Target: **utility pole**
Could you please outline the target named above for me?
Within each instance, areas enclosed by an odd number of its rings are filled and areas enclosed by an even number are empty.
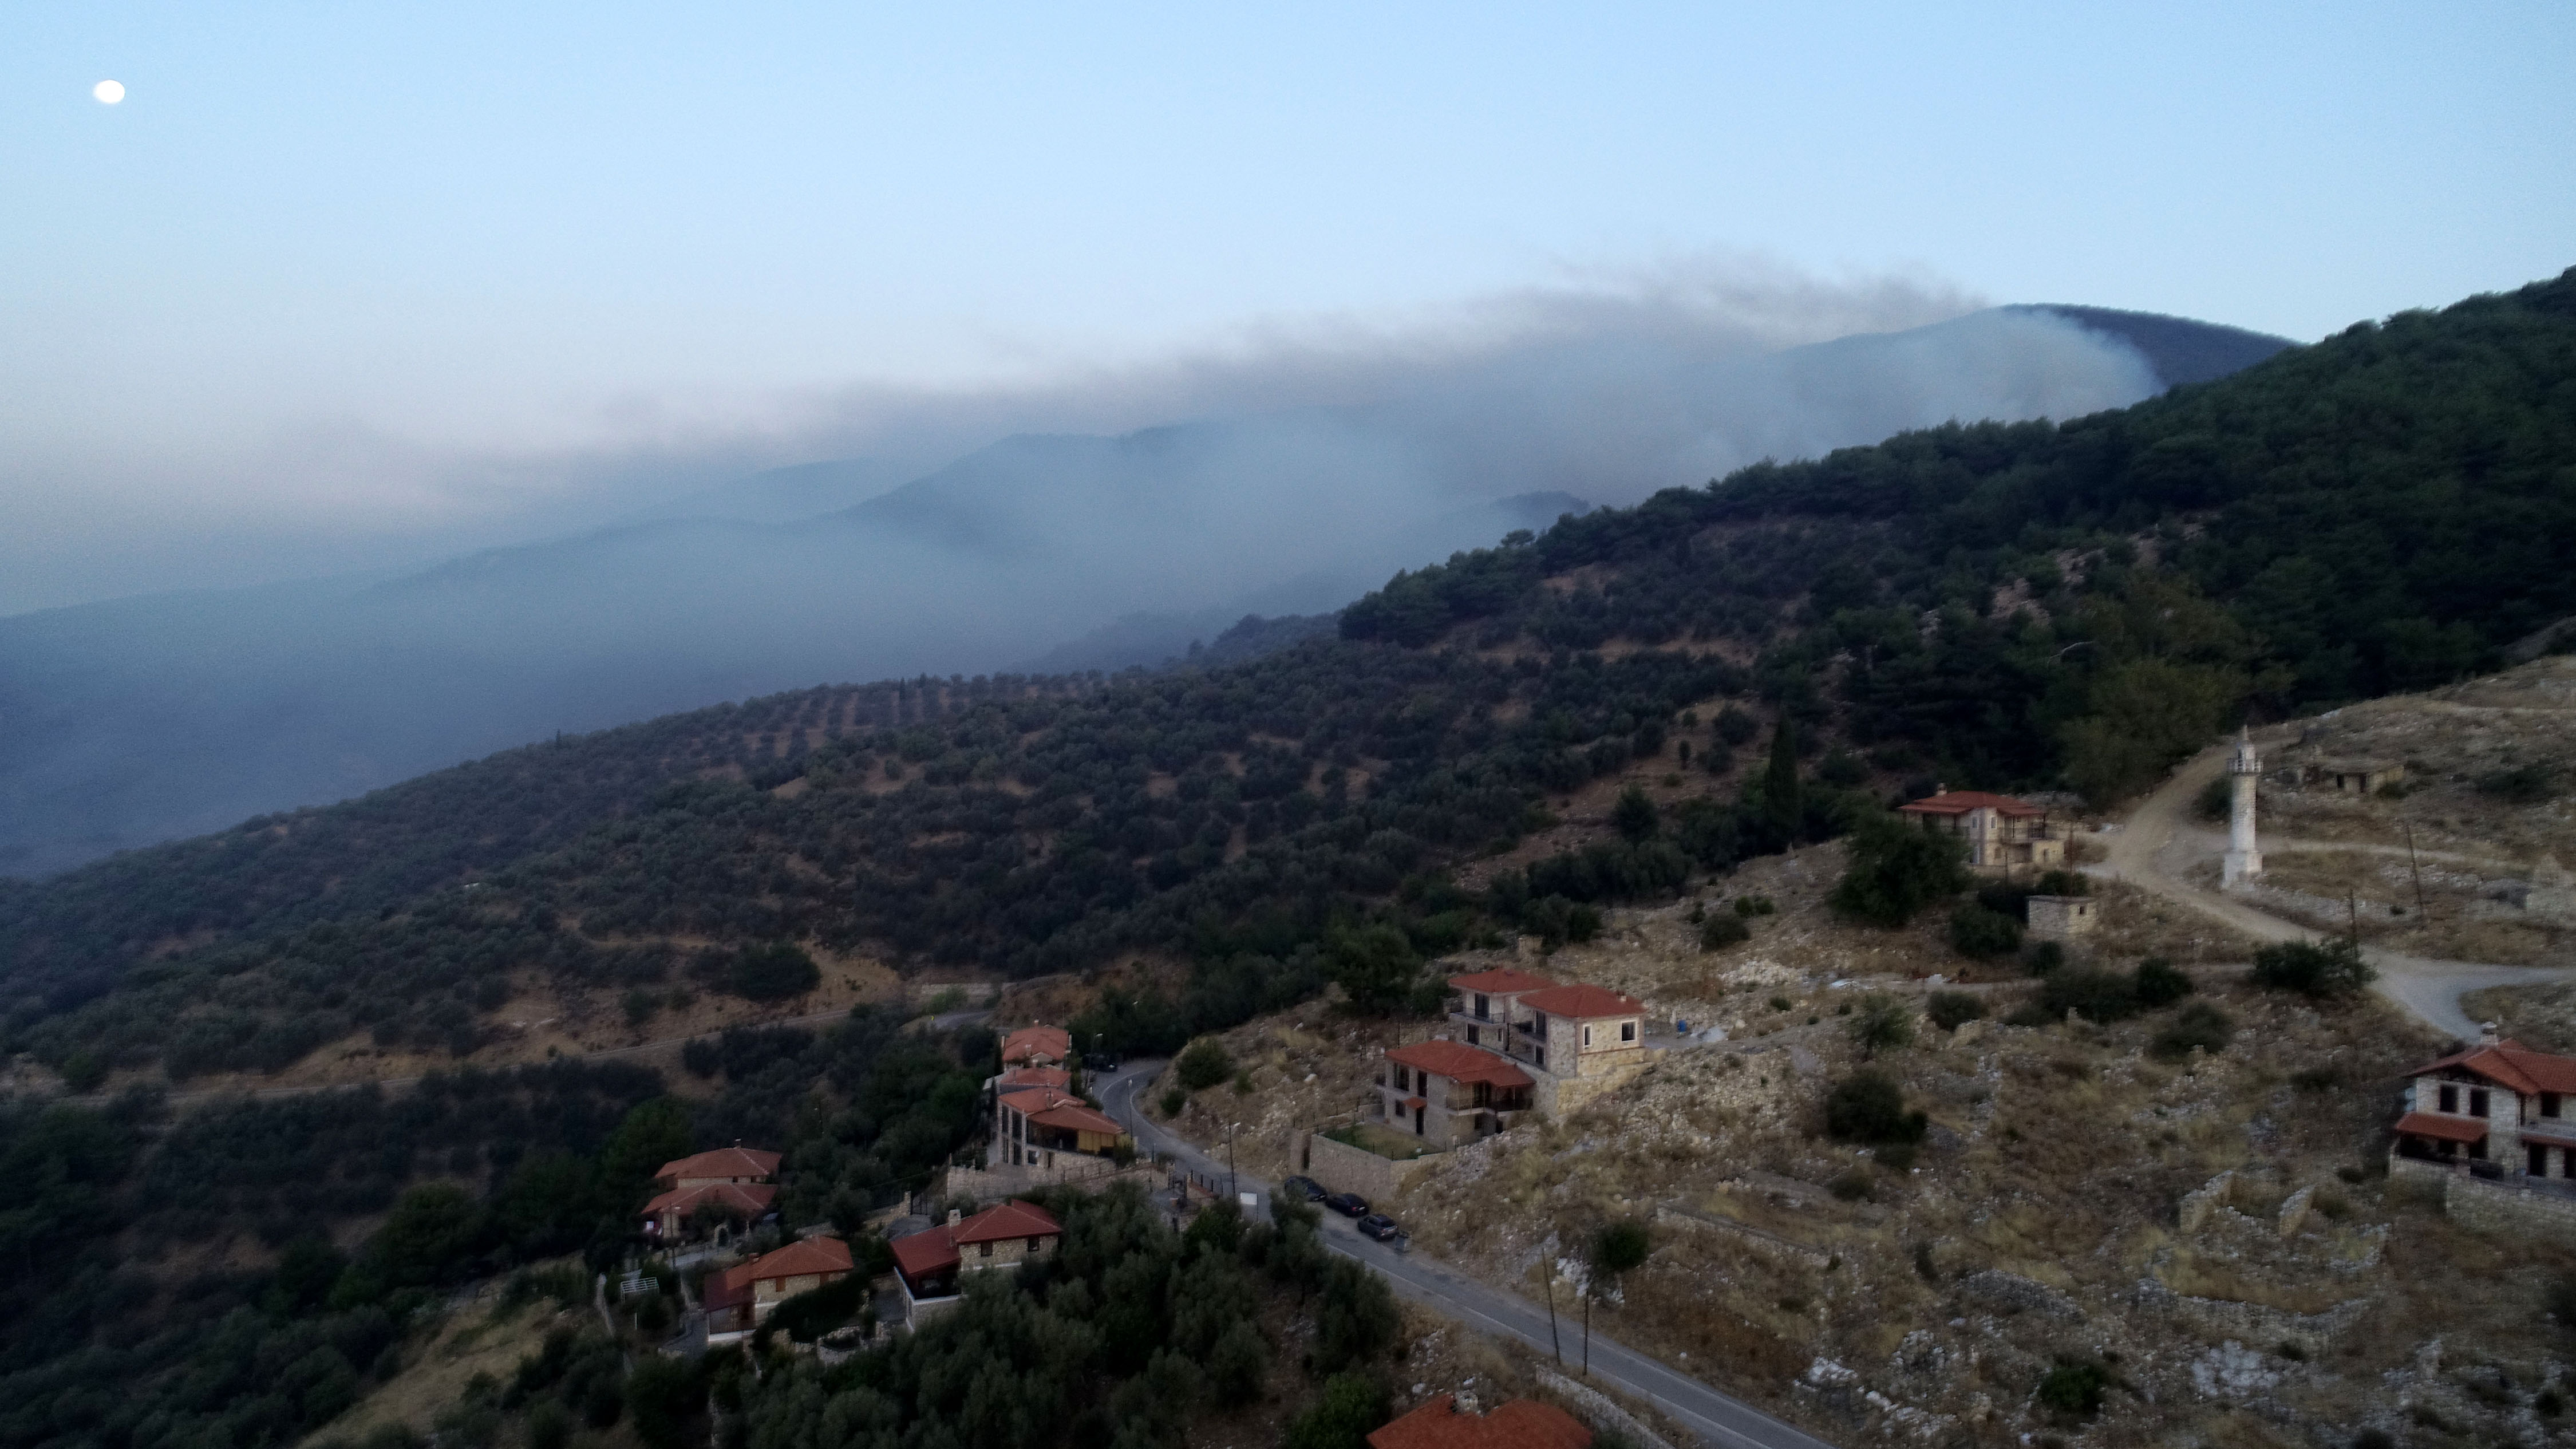
[[[1236,1165],[1234,1141],[1236,1132],[1240,1129],[1241,1123],[1228,1123],[1227,1145],[1229,1172],[1229,1183],[1228,1198],[1229,1202],[1238,1202],[1236,1183]]]
[[[2357,953],[2361,944],[2357,911],[2357,893],[2348,889],[2347,898],[2350,939]]]
[[[1552,1351],[1559,1368],[1563,1366],[1562,1352],[1557,1320],[1554,1309],[1553,1294],[1555,1275],[1553,1259],[1542,1264],[1550,1326]]]

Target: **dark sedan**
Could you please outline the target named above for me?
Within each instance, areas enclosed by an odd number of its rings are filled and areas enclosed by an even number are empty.
[[[1327,1195],[1326,1190],[1313,1179],[1302,1176],[1293,1176],[1283,1180],[1279,1193],[1293,1201],[1312,1203],[1322,1201]]]
[[[1321,1198],[1322,1205],[1349,1217],[1358,1218],[1370,1213],[1369,1204],[1357,1195],[1348,1193],[1334,1193]]]
[[[1402,1233],[1394,1220],[1382,1214],[1370,1213],[1355,1224],[1360,1232],[1380,1242],[1392,1241]]]

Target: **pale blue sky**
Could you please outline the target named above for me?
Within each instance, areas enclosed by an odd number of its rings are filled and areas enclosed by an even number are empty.
[[[2564,4],[2221,6],[1040,6],[78,3],[17,0],[0,18],[0,524],[66,559],[144,521],[223,534],[433,531],[548,491],[566,455],[774,435],[835,388],[1014,385],[1337,326],[1401,336],[1493,295],[1768,266],[1843,284],[1895,277],[1989,301],[2056,300],[2174,312],[2310,338],[2360,318],[2552,275],[2576,257],[2576,8]],[[112,76],[130,97],[107,108],[88,91]]]

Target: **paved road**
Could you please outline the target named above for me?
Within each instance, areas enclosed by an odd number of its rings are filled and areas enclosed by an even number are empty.
[[[1827,1443],[1594,1331],[1592,1341],[1593,1378],[1656,1407],[1718,1449],[1827,1449]],[[1551,1351],[1548,1313],[1542,1306],[1417,1254],[1404,1254],[1360,1235],[1348,1220],[1327,1211],[1323,1216],[1326,1246],[1381,1273],[1399,1295],[1487,1333],[1518,1339],[1543,1353]],[[1161,1068],[1160,1061],[1129,1062],[1119,1074],[1092,1079],[1101,1101],[1149,1149],[1174,1155],[1199,1172],[1223,1175],[1226,1165],[1148,1118],[1136,1097]],[[1580,1365],[1580,1320],[1570,1318],[1561,1325],[1569,1364]],[[1240,1174],[1238,1188],[1259,1193],[1266,1207],[1274,1185]]]
[[[2220,838],[2195,826],[2191,813],[2199,792],[2222,772],[2232,743],[2221,743],[2187,762],[2161,787],[2141,802],[2121,831],[2110,839],[2104,863],[2086,868],[2087,873],[2136,885],[2222,922],[2261,942],[2317,940],[2320,932],[2259,910],[2244,900],[2199,888],[2183,878],[2187,869],[2224,848]],[[2473,1039],[2480,1029],[2459,1005],[2463,993],[2488,987],[2571,979],[2576,971],[2435,959],[2365,946],[2363,956],[2379,973],[2372,990],[2446,1034]],[[2332,848],[2333,842],[2298,842],[2304,848]]]

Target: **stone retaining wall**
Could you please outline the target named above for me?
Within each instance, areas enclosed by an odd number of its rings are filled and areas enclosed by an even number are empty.
[[[1355,1193],[1375,1206],[1393,1202],[1409,1181],[1436,1161],[1436,1154],[1401,1162],[1314,1133],[1305,1143],[1305,1174],[1330,1191]]]
[[[2538,1235],[2576,1245],[2576,1199],[2548,1192],[2452,1173],[2444,1189],[2444,1209],[2451,1218],[2475,1230]]]

